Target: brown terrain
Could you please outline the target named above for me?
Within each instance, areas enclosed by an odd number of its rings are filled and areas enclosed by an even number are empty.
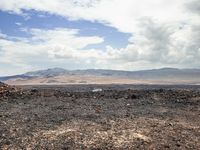
[[[11,76],[0,77],[0,81],[2,81],[10,85],[58,85],[81,84],[136,84],[156,84],[163,85],[161,84],[174,85],[172,84],[200,85],[200,69],[185,69],[167,68],[155,69],[151,70],[135,71],[112,70],[91,69],[87,70],[73,70],[71,71],[60,68],[50,68],[52,69],[41,70],[37,71],[29,72],[22,74]]]
[[[40,149],[73,149],[100,150],[109,149],[114,150],[131,149],[145,149],[149,150],[158,149],[178,149],[183,150],[185,149],[196,150],[200,149],[200,86],[192,86],[180,85],[176,86],[156,85],[73,85],[63,85],[41,86],[37,85],[31,86],[9,86],[0,82],[0,149],[4,150],[9,149],[27,149],[31,150]]]
[[[13,80],[10,80],[6,81],[7,84],[12,85],[50,85],[56,85],[77,84],[126,84],[130,83],[135,84],[141,83],[141,82],[137,80],[131,79],[112,77],[101,76],[85,75],[58,75],[60,76],[46,77],[39,77],[31,79],[26,80],[28,79],[17,78]],[[142,83],[149,83],[151,82],[146,81]]]
[[[8,80],[4,82],[10,85],[61,85],[80,84],[125,84],[161,84],[159,85],[166,84],[170,85],[177,84],[184,84],[199,85],[200,83],[200,81],[195,78],[196,79],[172,79],[174,78],[166,79],[134,79],[121,77],[105,76],[85,75],[57,75],[59,76],[47,77],[37,77],[30,79],[17,78]]]

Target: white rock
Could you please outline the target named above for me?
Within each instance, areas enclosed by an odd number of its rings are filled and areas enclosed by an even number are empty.
[[[103,90],[99,88],[100,89],[93,89],[92,92],[102,92]]]

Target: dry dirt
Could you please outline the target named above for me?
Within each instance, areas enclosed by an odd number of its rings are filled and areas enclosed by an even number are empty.
[[[195,150],[200,149],[200,86],[173,86],[117,85],[69,85],[67,86],[30,86],[12,87],[4,86],[4,90],[0,90],[0,149],[27,149],[31,150],[44,149],[79,149],[98,150],[111,149],[115,150],[128,149],[145,149],[149,150],[158,149],[178,149],[182,150],[187,149]],[[104,91],[94,92],[91,91],[95,89],[101,89]]]
[[[107,76],[84,75],[83,75],[57,75],[59,76],[55,76],[35,77],[26,79],[22,78],[17,78],[6,80],[5,82],[10,85],[64,85],[79,84],[77,85],[83,84],[81,85],[90,84],[98,84],[102,85],[102,84],[106,85],[113,84],[155,84],[160,85],[165,84],[169,85],[180,84],[185,84],[200,85],[200,78],[184,79],[178,78],[180,79],[174,78],[159,78],[153,79],[155,78],[149,79],[138,79],[121,77]]]

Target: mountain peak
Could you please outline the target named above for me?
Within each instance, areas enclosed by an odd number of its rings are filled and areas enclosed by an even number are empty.
[[[49,68],[45,70],[47,71],[65,71],[67,70],[62,68],[56,67],[54,68]]]
[[[159,70],[181,70],[177,68],[163,67],[165,68],[156,69]]]
[[[62,68],[56,68],[58,67],[55,68],[50,68],[45,70],[41,70],[30,72],[25,73],[24,75],[31,76],[51,76],[64,74],[68,71]]]

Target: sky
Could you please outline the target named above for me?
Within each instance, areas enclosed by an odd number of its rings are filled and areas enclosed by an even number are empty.
[[[139,70],[161,68],[165,67],[182,68],[200,68],[200,0],[104,0],[35,0],[31,1],[25,0],[0,0],[0,76],[19,74],[30,71],[58,67],[71,70],[78,69],[95,69],[132,70]]]

